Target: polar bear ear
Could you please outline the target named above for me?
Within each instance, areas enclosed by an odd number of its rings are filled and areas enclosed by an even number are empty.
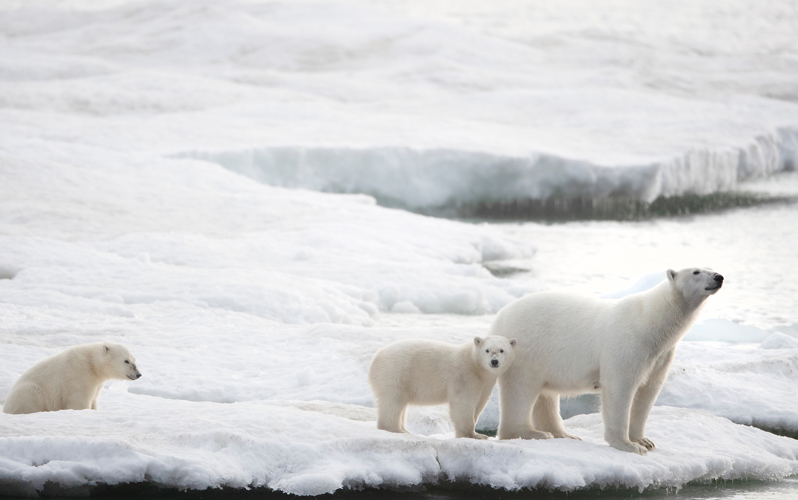
[[[475,346],[479,347],[483,341],[483,339],[482,338],[477,336],[477,337],[474,338],[474,342]]]
[[[511,338],[513,339],[510,339],[509,344],[514,348],[515,348],[517,344],[517,340],[515,338]]]
[[[666,273],[668,280],[672,282],[675,281],[676,276],[677,272],[675,270],[669,269],[668,269]]]
[[[107,344],[103,344],[104,352],[107,353],[110,351],[110,348]]]

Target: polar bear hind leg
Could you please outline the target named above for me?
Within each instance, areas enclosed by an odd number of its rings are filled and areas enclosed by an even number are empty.
[[[46,402],[44,394],[40,386],[30,382],[18,384],[6,400],[3,407],[3,412],[11,414],[28,414],[47,410]]]
[[[567,438],[581,440],[580,438],[569,433],[565,430],[560,413],[559,398],[559,394],[551,394],[541,393],[538,397],[533,409],[533,427],[539,430],[550,433],[556,438]]]
[[[407,403],[394,398],[386,397],[380,397],[378,400],[378,413],[377,428],[383,430],[399,433],[408,433],[405,427],[405,422],[407,407]]]
[[[499,378],[501,415],[498,433],[499,439],[550,439],[554,437],[551,433],[535,429],[531,424],[531,417],[532,407],[540,395],[541,387],[530,384],[525,380],[521,380],[511,369]]]

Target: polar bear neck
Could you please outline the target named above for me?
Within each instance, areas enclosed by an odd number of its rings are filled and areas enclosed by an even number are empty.
[[[705,301],[701,300],[692,302],[685,299],[668,280],[649,290],[628,296],[618,301],[618,306],[633,311],[637,318],[641,318],[642,322],[638,324],[638,330],[653,347],[653,353],[661,353],[674,347],[695,321]]]
[[[687,300],[668,280],[649,290],[629,297],[640,301],[640,306],[648,312],[645,316],[650,319],[649,330],[651,334],[651,340],[661,348],[671,347],[679,341],[696,320],[706,300],[706,296],[691,300]]]
[[[112,378],[107,375],[107,363],[102,359],[97,359],[102,357],[102,353],[98,355],[99,346],[97,349],[92,349],[85,354],[90,374],[96,380],[106,380]]]

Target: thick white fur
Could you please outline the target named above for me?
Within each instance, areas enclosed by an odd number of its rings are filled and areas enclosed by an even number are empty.
[[[564,437],[578,439],[565,431],[559,411],[559,396],[593,392],[600,392],[606,441],[617,449],[642,454],[656,446],[645,435],[646,420],[668,373],[677,343],[695,320],[706,299],[720,288],[723,277],[709,269],[689,268],[676,272],[668,269],[666,280],[652,289],[615,300],[603,300],[555,292],[534,293],[516,300],[501,310],[491,326],[490,334],[517,337],[520,342],[515,361],[499,379],[501,414],[498,435],[500,439],[525,438],[543,439]]]
[[[457,437],[484,439],[488,437],[475,432],[475,425],[489,399],[498,377],[512,364],[516,343],[515,339],[492,336],[484,338],[475,337],[473,342],[462,345],[454,345],[428,340],[408,340],[396,342],[378,351],[371,364],[369,372],[369,381],[377,400],[378,412],[377,428],[388,431],[408,433],[405,426],[407,405],[436,405],[448,402]]]
[[[24,373],[12,388],[3,406],[4,413],[15,414],[24,414],[44,411],[97,409],[97,399],[104,383],[111,379],[128,379],[135,380],[141,376],[136,366],[135,359],[125,345],[105,342],[79,345],[40,361]]]

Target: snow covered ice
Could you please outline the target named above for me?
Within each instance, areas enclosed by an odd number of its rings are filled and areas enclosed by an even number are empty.
[[[332,2],[6,0],[0,3],[0,403],[20,374],[40,359],[76,344],[108,339],[131,347],[144,378],[109,384],[99,398],[99,410],[0,416],[0,493],[34,495],[53,483],[77,494],[94,485],[144,481],[184,489],[265,487],[306,496],[347,488],[416,486],[452,480],[510,490],[526,488],[663,487],[710,479],[776,479],[798,474],[798,442],[748,425],[794,435],[798,430],[798,312],[794,312],[797,230],[786,227],[796,205],[757,209],[734,217],[759,244],[740,265],[744,241],[724,240],[725,215],[678,223],[498,227],[425,217],[379,205],[423,209],[545,196],[624,196],[649,201],[661,195],[745,188],[744,180],[795,168],[798,137],[796,6],[790,2],[614,2],[599,9],[576,0],[549,5],[498,0],[488,11],[482,2],[352,0]],[[597,294],[628,293],[655,284],[654,272],[693,256],[723,271],[730,281],[679,347],[676,363],[648,424],[658,450],[640,458],[607,447],[598,414],[575,415],[565,425],[586,441],[456,441],[444,407],[415,408],[408,418],[413,437],[379,432],[366,374],[373,352],[395,340],[420,337],[459,343],[486,332],[493,314],[519,295],[555,286],[578,286]],[[503,279],[489,272],[498,263],[528,265],[550,262],[550,266]],[[495,394],[477,427],[495,430],[499,414]],[[689,230],[710,240],[669,246],[660,236],[688,235]],[[602,238],[636,247],[641,257],[620,256]],[[781,270],[768,284],[758,279],[772,266]]]

